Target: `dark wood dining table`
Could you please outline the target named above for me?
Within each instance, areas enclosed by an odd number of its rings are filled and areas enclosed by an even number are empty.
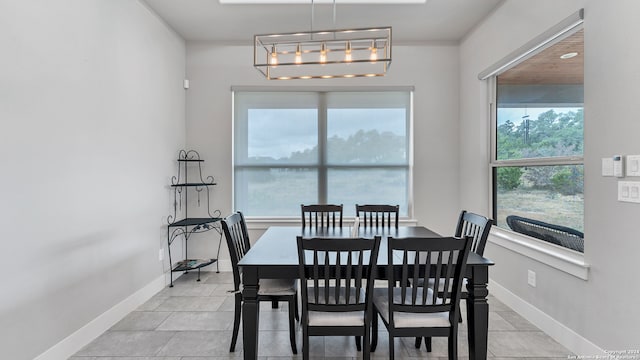
[[[324,228],[292,226],[272,226],[266,231],[251,248],[238,264],[241,268],[243,283],[243,308],[242,306],[244,359],[258,359],[259,325],[259,303],[257,298],[260,278],[298,278],[297,236],[310,237],[352,237],[351,227]],[[494,262],[472,252],[468,259],[466,271],[468,299],[466,298],[469,351],[469,360],[485,360],[487,356],[488,316],[489,310],[487,300],[488,269]],[[397,228],[360,228],[357,237],[372,237],[379,234],[382,238],[377,265],[378,275],[384,277],[388,260],[387,253],[387,237],[441,237],[437,233],[422,226],[405,226]]]

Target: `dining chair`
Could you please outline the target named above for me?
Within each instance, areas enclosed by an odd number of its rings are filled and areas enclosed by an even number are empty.
[[[470,236],[472,238],[471,251],[483,256],[484,250],[493,221],[487,217],[463,210],[462,210],[459,216],[454,237]],[[467,281],[465,277],[463,280],[461,294],[461,299],[467,299],[468,295],[466,288]],[[431,340],[427,338],[425,341],[425,345],[428,351],[431,351]],[[415,348],[419,348],[421,345],[421,338],[416,338],[415,344]],[[441,278],[438,290],[441,292],[445,285]],[[435,280],[435,279],[432,278],[428,280],[430,288]],[[458,322],[462,322],[461,317]]]
[[[305,238],[298,236],[299,277],[301,281],[302,302],[303,360],[309,360],[309,336],[350,336],[363,337],[363,359],[368,360],[370,356],[370,337],[372,313],[371,297],[375,276],[375,271],[381,239],[380,235],[372,238]]]
[[[356,215],[365,227],[389,227],[393,226],[398,229],[399,221],[399,205],[360,205],[356,204]]]
[[[337,226],[342,228],[343,212],[343,205],[323,204],[319,204],[307,205],[301,204],[302,227],[310,226],[321,227]]]
[[[222,220],[222,226],[226,238],[232,264],[234,282],[235,302],[235,309],[234,324],[230,348],[230,352],[234,352],[239,330],[241,316],[242,302],[242,296],[240,285],[242,281],[238,263],[251,247],[245,221],[243,214],[239,211]],[[288,302],[290,342],[293,354],[297,354],[297,350],[295,340],[295,320],[299,319],[297,299],[297,281],[293,279],[260,279],[258,295],[258,301],[268,301],[277,304],[277,302],[284,301]]]
[[[387,242],[388,254],[387,274],[389,279],[387,288],[375,288],[373,295],[373,306],[375,314],[373,321],[371,352],[376,350],[378,325],[377,316],[381,318],[389,333],[389,359],[394,360],[394,337],[419,337],[446,336],[448,340],[448,359],[457,359],[457,338],[460,307],[459,303],[462,281],[471,244],[471,237],[420,238],[422,237],[398,238],[389,237]],[[440,292],[435,284],[439,284],[441,279],[445,282],[444,291]],[[418,284],[429,284],[430,277],[436,280],[427,287]]]

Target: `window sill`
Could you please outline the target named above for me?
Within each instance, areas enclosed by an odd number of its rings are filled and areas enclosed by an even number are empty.
[[[589,265],[585,263],[583,254],[566,248],[538,240],[510,231],[496,227],[492,227],[488,241],[492,243],[528,257],[535,260],[584,280],[588,280]]]
[[[265,230],[271,226],[301,226],[301,221],[299,217],[252,217],[246,219],[247,226],[248,230]],[[399,226],[416,226],[418,220],[406,218],[399,218]],[[352,226],[354,219],[353,217],[343,217],[343,226]]]

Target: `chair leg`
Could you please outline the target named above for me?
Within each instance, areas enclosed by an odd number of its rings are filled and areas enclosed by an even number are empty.
[[[370,326],[367,326],[370,324],[366,324],[365,327],[364,341],[363,360],[369,360],[370,358],[370,353],[371,349],[370,342],[370,334],[371,330]]]
[[[280,306],[279,305],[277,300],[272,300],[272,309],[276,309]]]
[[[238,335],[240,323],[242,304],[242,295],[239,293],[235,294],[234,325],[232,336],[232,339],[229,352],[234,352]]]
[[[415,340],[415,348],[418,349],[421,347],[422,339],[422,337],[416,337]]]
[[[425,345],[427,352],[431,352],[432,350],[432,338],[430,337],[425,337]]]
[[[310,349],[309,348],[309,337],[307,327],[303,325],[303,360],[309,360]]]
[[[394,338],[391,333],[390,331],[389,333],[389,360],[394,360]]]
[[[294,296],[289,299],[289,307],[288,311],[289,315],[289,324],[290,340],[292,352],[293,354],[297,354],[295,326],[295,303],[297,302],[297,298]]]
[[[361,351],[362,349],[361,341],[361,337],[360,336],[356,336],[355,339],[357,351]]]
[[[448,356],[449,360],[456,360],[458,359],[457,350],[457,331],[452,331],[449,336],[448,339]]]
[[[294,301],[295,315],[295,319],[296,321],[300,321],[299,314],[298,300],[298,296],[297,291],[294,297]]]
[[[371,349],[370,350],[371,352],[375,352],[377,346],[378,334],[378,317],[377,312],[374,311],[373,315],[372,320]]]

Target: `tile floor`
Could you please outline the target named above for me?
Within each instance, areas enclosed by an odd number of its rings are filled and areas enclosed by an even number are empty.
[[[145,303],[73,356],[68,360],[195,360],[242,359],[242,334],[240,334],[235,353],[228,353],[233,323],[233,295],[227,291],[233,288],[231,273],[206,272],[202,274],[202,282],[196,282],[195,273],[186,274],[177,279],[173,288],[165,288]],[[569,351],[495,298],[489,296],[490,314],[488,349],[490,359],[568,359]],[[279,309],[271,309],[271,303],[261,303],[259,356],[262,360],[301,359],[301,332],[298,328],[298,355],[292,356],[288,335],[287,304],[281,303]],[[328,358],[335,360],[362,358],[356,350],[353,338],[341,337],[312,337],[310,353],[313,359]],[[447,338],[433,338],[433,352],[427,353],[424,347],[415,350],[413,338],[396,339],[396,359],[447,359]],[[388,339],[385,327],[381,323],[377,350],[371,358],[388,358]],[[466,320],[460,326],[459,353],[463,359],[468,355]]]

